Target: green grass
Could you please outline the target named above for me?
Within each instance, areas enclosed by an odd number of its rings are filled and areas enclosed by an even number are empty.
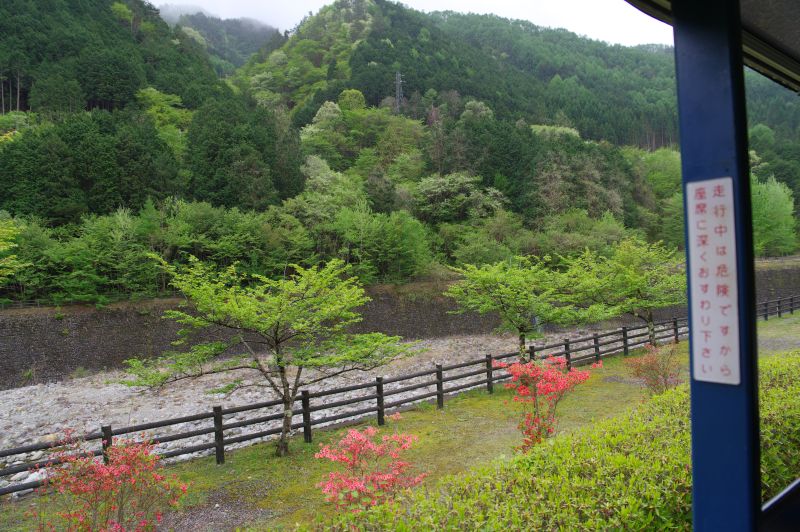
[[[292,454],[285,458],[275,458],[273,444],[261,444],[226,453],[226,463],[218,467],[210,457],[170,466],[170,470],[192,485],[182,504],[181,512],[192,512],[205,506],[230,505],[260,516],[249,525],[255,529],[293,527],[295,523],[308,523],[333,512],[316,486],[331,469],[331,463],[312,458],[320,445],[340,438],[348,428],[315,431],[313,444],[304,444],[301,437],[291,441]],[[511,392],[496,384],[494,395],[478,390],[446,399],[444,410],[437,410],[433,405],[425,404],[403,413],[403,419],[397,422],[388,421],[379,433],[386,434],[396,431],[416,434],[420,441],[408,454],[408,459],[429,473],[425,483],[430,486],[443,476],[462,472],[500,457],[513,455],[520,440],[517,424],[520,410],[510,401]],[[621,355],[605,359],[605,368],[592,371],[591,379],[580,386],[559,405],[559,432],[568,432],[589,424],[595,420],[619,414],[644,399],[647,392],[627,376]],[[800,345],[800,313],[794,316],[759,323],[759,339],[768,344],[779,339],[783,350]],[[14,502],[3,502],[0,506],[0,530],[28,530],[32,522],[22,514],[41,500],[29,498]],[[687,356],[688,342],[681,342],[681,351]],[[371,421],[355,426],[362,427],[375,423]]]
[[[220,488],[220,478],[240,479],[221,489],[239,493],[248,492],[246,503],[275,512],[270,518],[253,524],[256,528],[272,528],[293,525],[297,522],[309,522],[332,511],[316,486],[331,469],[331,463],[312,458],[320,445],[339,439],[348,428],[315,432],[313,444],[303,444],[301,438],[292,440],[292,455],[284,459],[273,457],[273,445],[258,445],[231,453],[224,466],[218,468],[210,458],[174,467],[181,478],[191,482],[193,495],[187,502],[187,506],[202,504],[209,493]],[[443,476],[464,471],[470,467],[482,464],[504,455],[512,455],[521,438],[517,426],[520,410],[510,401],[512,393],[501,386],[495,386],[495,393],[491,395],[482,390],[469,392],[446,400],[444,410],[438,410],[430,403],[405,412],[399,422],[388,421],[379,434],[388,434],[394,431],[418,435],[420,441],[404,457],[429,474],[425,482],[430,485]],[[601,418],[615,415],[645,397],[642,388],[625,379],[621,357],[606,360],[605,368],[593,371],[593,376],[560,404],[560,431],[569,431]],[[364,428],[373,422],[356,425]]]
[[[757,259],[755,262],[755,266],[756,270],[774,270],[791,269],[800,267],[800,255],[794,255],[790,256],[764,259]]]
[[[759,351],[759,355],[770,355],[799,347],[800,343],[798,339],[800,335],[800,310],[792,315],[785,315],[781,318],[770,316],[769,320],[765,322],[763,320],[759,321],[758,333]]]

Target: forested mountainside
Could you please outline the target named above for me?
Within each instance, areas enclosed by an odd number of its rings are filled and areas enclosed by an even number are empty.
[[[175,22],[181,29],[185,33],[194,39],[208,51],[211,61],[219,75],[226,76],[233,74],[235,70],[249,60],[252,55],[260,50],[264,53],[268,53],[282,45],[285,40],[284,36],[275,28],[256,20],[243,18],[233,19],[222,19],[202,13],[182,14]]]
[[[566,256],[589,248],[603,253],[623,238],[636,237],[681,246],[683,234],[672,55],[668,47],[614,47],[569,33],[489,16],[442,13],[426,15],[385,0],[340,0],[304,20],[287,38],[270,38],[230,77],[222,82],[211,64],[223,57],[210,35],[223,35],[217,20],[204,16],[210,28],[194,28],[207,45],[180,24],[171,29],[152,6],[139,0],[50,0],[41,2],[8,1],[0,4],[0,236],[18,247],[0,246],[28,265],[0,287],[0,298],[104,302],[112,294],[147,296],[166,290],[168,282],[150,254],[178,263],[191,256],[267,275],[283,275],[288,267],[340,256],[365,282],[401,282],[442,271],[445,265],[494,262],[518,254]],[[797,100],[788,92],[749,72],[756,253],[767,256],[791,253],[796,247],[794,194],[800,186]],[[402,78],[400,101],[395,99],[397,72]]]
[[[207,55],[192,39],[171,30],[151,5],[137,0],[126,3],[103,0],[85,0],[78,2],[63,0],[4,0],[0,5],[0,66],[6,98],[6,109],[41,111],[71,111],[97,108],[109,110],[121,109],[133,101],[136,90],[144,86],[151,86],[162,91],[180,96],[185,106],[198,108],[208,97],[221,95],[223,88],[209,63]]]

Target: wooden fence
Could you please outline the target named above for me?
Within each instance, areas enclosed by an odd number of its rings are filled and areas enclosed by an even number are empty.
[[[305,443],[311,443],[313,426],[358,422],[374,415],[378,425],[383,425],[387,411],[417,402],[435,399],[437,408],[443,408],[446,396],[485,386],[488,393],[493,393],[493,383],[506,380],[510,377],[506,371],[494,367],[494,361],[517,357],[518,353],[514,352],[448,365],[436,364],[433,368],[391,378],[377,377],[375,381],[314,392],[303,389],[295,402],[292,429],[302,429]],[[105,456],[105,451],[117,436],[141,433],[171,426],[208,420],[207,427],[172,434],[147,436],[155,445],[208,435],[208,441],[159,453],[160,457],[167,458],[213,450],[218,464],[225,463],[225,447],[280,434],[281,426],[240,434],[232,434],[244,428],[281,420],[284,412],[263,414],[266,410],[281,406],[280,399],[228,408],[216,406],[209,412],[118,428],[103,425],[100,430],[85,435],[80,439],[86,442],[98,441],[98,448],[85,452],[94,456]],[[591,363],[616,353],[627,355],[629,351],[649,343],[647,326],[621,327],[612,331],[540,346],[530,344],[528,353],[531,358],[563,356],[570,367]],[[688,318],[674,318],[656,323],[655,334],[658,342],[676,341],[688,335]],[[758,314],[766,320],[771,316],[779,316],[796,311],[796,296],[757,303]],[[0,460],[7,462],[10,457],[51,450],[64,445],[58,441],[49,441],[0,450]],[[18,461],[0,470],[0,479],[59,464],[58,460],[45,459],[33,462]],[[0,487],[0,496],[40,487],[42,480],[34,480]],[[259,412],[263,415],[236,420],[230,417]],[[334,409],[362,403],[360,408],[339,412]],[[340,399],[334,396],[358,392],[362,395]],[[396,397],[416,390],[421,393]]]

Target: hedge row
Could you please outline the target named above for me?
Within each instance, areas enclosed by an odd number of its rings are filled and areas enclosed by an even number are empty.
[[[689,399],[688,389],[684,386],[657,397],[624,415],[597,423],[576,433],[555,438],[527,455],[473,470],[466,474],[445,478],[434,487],[414,491],[394,503],[376,507],[362,514],[341,516],[337,522],[325,524],[325,528],[369,530],[446,530],[661,529],[691,529],[691,489]],[[767,500],[800,475],[800,355],[799,351],[760,361],[760,396],[762,424],[762,499]]]

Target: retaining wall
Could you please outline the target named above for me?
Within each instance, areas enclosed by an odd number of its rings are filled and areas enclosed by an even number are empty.
[[[120,367],[125,359],[142,356],[153,356],[169,349],[178,329],[174,322],[161,318],[164,310],[178,306],[179,298],[110,305],[101,309],[83,306],[39,309],[13,309],[0,311],[0,389],[55,380],[83,372]],[[490,333],[500,323],[496,316],[481,316],[473,313],[451,314],[455,307],[451,300],[440,295],[446,286],[441,283],[418,283],[401,287],[381,286],[368,289],[373,300],[363,308],[364,321],[353,328],[357,332],[378,331],[411,339],[417,339],[455,335]],[[757,272],[757,292],[759,301],[791,295],[800,284],[800,268],[762,270]],[[658,313],[659,319],[686,315],[685,308],[669,308]],[[633,321],[622,319],[603,324],[598,327],[612,327]]]

